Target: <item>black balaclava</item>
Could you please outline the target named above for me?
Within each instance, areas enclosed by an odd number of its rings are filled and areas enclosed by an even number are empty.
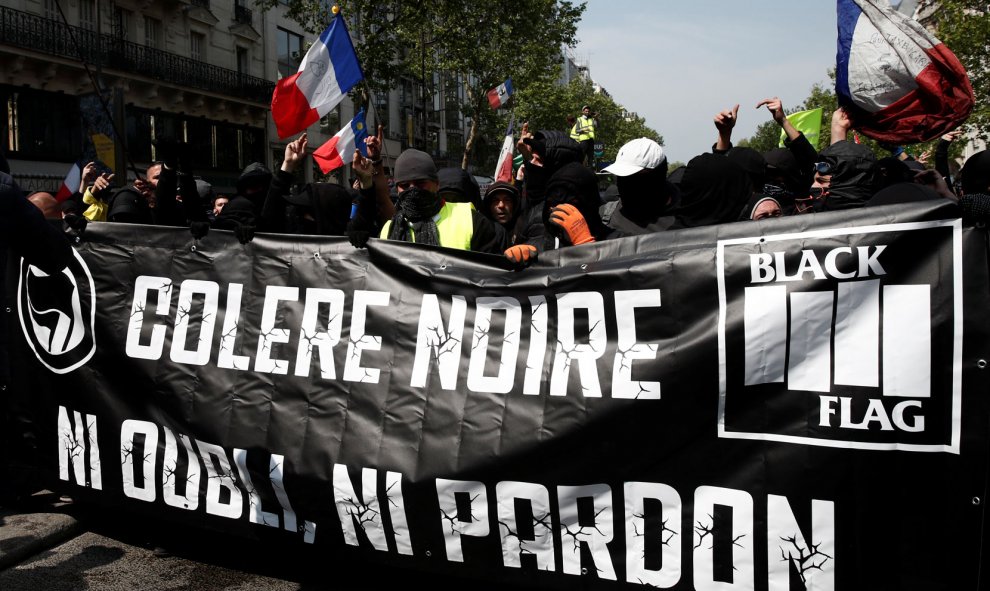
[[[749,177],[741,167],[726,157],[707,153],[695,157],[687,165],[680,185],[682,205],[672,212],[677,219],[670,228],[674,229],[704,226],[736,221],[744,205],[752,194],[752,185]]]
[[[672,200],[674,189],[667,181],[667,167],[665,162],[654,169],[645,169],[641,172],[626,176],[617,176],[615,180],[618,188],[622,205],[621,211],[624,216],[634,222],[644,225],[653,221],[665,213],[669,207]]]
[[[544,204],[542,218],[548,234],[566,240],[567,236],[559,226],[550,222],[549,218],[551,209],[562,204],[570,204],[576,207],[584,217],[592,236],[597,240],[603,239],[608,232],[599,215],[600,200],[596,176],[591,170],[579,163],[573,162],[562,166],[551,178],[547,185],[546,198]]]
[[[970,157],[964,164],[960,172],[961,185],[964,193],[969,195],[978,193],[983,194],[990,193],[990,150],[983,150]]]

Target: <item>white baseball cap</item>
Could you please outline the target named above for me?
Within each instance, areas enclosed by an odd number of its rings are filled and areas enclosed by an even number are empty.
[[[646,138],[638,138],[628,142],[619,149],[615,162],[609,166],[604,168],[603,171],[619,176],[627,176],[637,173],[644,169],[654,169],[665,161],[666,157],[661,146],[653,140]]]

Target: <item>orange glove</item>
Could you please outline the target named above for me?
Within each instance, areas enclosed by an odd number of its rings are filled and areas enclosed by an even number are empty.
[[[504,251],[504,255],[512,262],[518,264],[528,264],[535,260],[537,256],[537,249],[535,246],[527,244],[522,244],[510,247]]]
[[[550,221],[559,226],[565,231],[572,245],[580,245],[596,241],[591,234],[585,218],[576,207],[570,204],[563,204],[555,207],[551,210]]]

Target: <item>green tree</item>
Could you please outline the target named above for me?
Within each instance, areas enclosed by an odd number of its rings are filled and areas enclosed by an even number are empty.
[[[568,115],[578,116],[580,107],[587,104],[593,113],[598,113],[598,125],[596,129],[596,140],[604,144],[603,161],[613,161],[619,148],[628,141],[640,137],[647,137],[663,145],[664,139],[658,132],[646,125],[645,119],[627,111],[607,94],[596,91],[591,81],[586,78],[574,78],[567,86],[549,82],[520,90],[515,111],[519,119],[529,121],[531,129],[549,129],[569,131],[566,121]]]
[[[424,4],[387,0],[339,0],[340,10],[347,16],[358,56],[370,87],[379,93],[395,87],[403,76],[432,85],[434,73],[457,74],[466,86],[465,99],[458,105],[471,124],[464,148],[462,166],[468,167],[480,137],[496,137],[503,133],[508,117],[506,113],[493,111],[488,104],[485,92],[510,77],[518,88],[543,85],[557,77],[560,47],[574,44],[577,24],[586,5],[566,0],[506,0],[496,3],[477,2],[468,0],[437,0]],[[281,3],[287,5],[287,15],[313,34],[319,33],[331,21],[326,0],[256,0],[265,9]],[[362,102],[368,103],[367,91],[361,88]]]
[[[933,29],[936,37],[941,41],[955,54],[966,69],[974,90],[975,100],[974,109],[967,122],[967,127],[976,131],[977,135],[985,141],[990,140],[990,50],[987,43],[990,38],[990,8],[985,0],[924,0],[919,14],[931,14],[922,20],[923,24]]]

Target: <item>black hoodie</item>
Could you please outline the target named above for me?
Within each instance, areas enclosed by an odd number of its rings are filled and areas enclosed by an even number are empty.
[[[819,159],[828,162],[833,166],[828,196],[822,206],[822,210],[827,211],[847,209],[861,207],[872,197],[874,185],[874,165],[876,160],[871,150],[867,147],[848,140],[842,140],[831,145],[820,153]]]

